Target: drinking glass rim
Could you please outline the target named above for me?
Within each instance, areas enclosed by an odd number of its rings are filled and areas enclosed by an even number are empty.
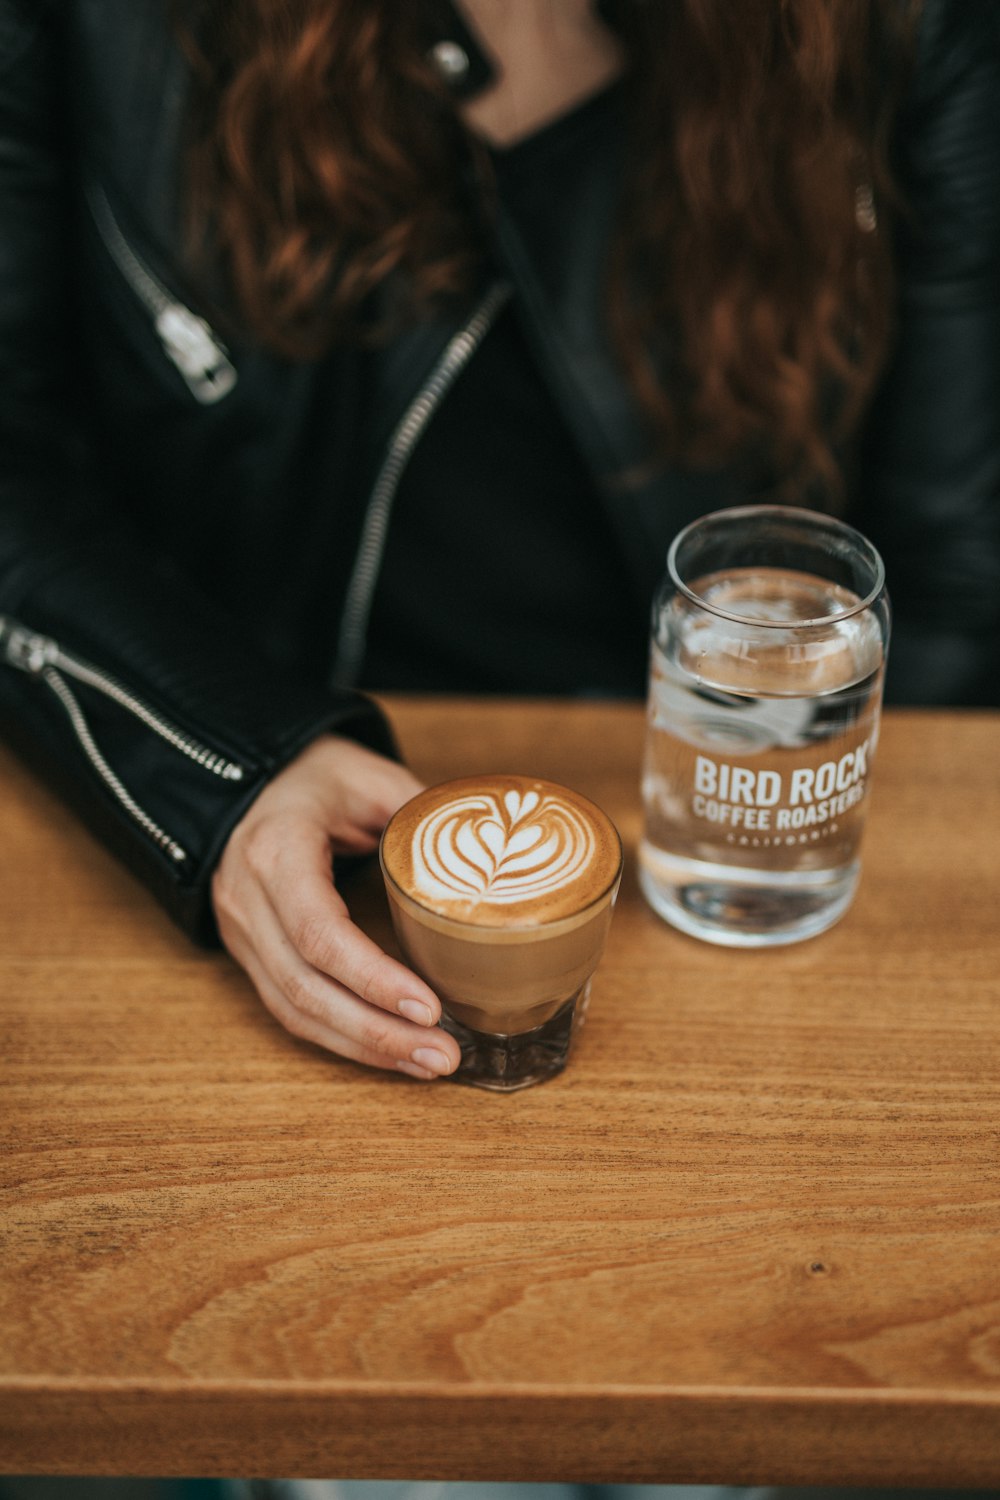
[[[421,901],[405,888],[388,867],[384,852],[385,838],[394,813],[383,828],[378,847],[378,859],[383,878],[404,901],[440,920],[458,927],[492,934],[508,932],[520,935],[528,933],[540,933],[563,924],[578,923],[613,893],[624,875],[625,851],[621,834],[609,816],[608,821],[617,841],[618,859],[614,874],[590,900],[576,911],[563,916],[534,922],[518,922],[493,925],[480,923],[441,911]]]
[[[675,536],[668,549],[667,566],[670,580],[685,597],[700,608],[718,617],[741,625],[770,629],[798,630],[821,627],[849,619],[871,608],[885,589],[885,568],[880,553],[864,534],[838,518],[801,507],[774,505],[747,505],[708,512],[692,521]],[[805,522],[816,527],[834,530],[856,543],[874,562],[875,579],[871,588],[855,605],[830,614],[792,621],[763,619],[728,610],[710,602],[691,588],[681,577],[677,567],[677,553],[684,542],[695,529],[718,520],[733,521],[750,518],[763,518],[769,516]]]
[[[554,929],[579,924],[598,906],[616,893],[616,889],[625,873],[625,850],[619,833],[618,838],[619,850],[618,867],[607,885],[601,886],[601,892],[579,909],[564,916],[551,916],[540,922],[499,922],[494,926],[485,922],[474,922],[450,912],[443,912],[419,900],[402,886],[388,867],[382,854],[382,838],[379,838],[378,857],[383,879],[405,902],[448,926],[484,933],[483,942],[488,942],[499,933],[513,933],[521,938],[532,933],[550,938]]]

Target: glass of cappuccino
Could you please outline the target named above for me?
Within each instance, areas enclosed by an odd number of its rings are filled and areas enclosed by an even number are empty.
[[[622,869],[622,845],[613,823],[598,807],[575,791],[531,777],[497,774],[458,779],[424,790],[393,815],[382,836],[380,858],[393,924],[405,958],[442,999],[443,1027],[457,1039],[463,1056],[455,1080],[502,1093],[522,1089],[561,1072],[586,1011],[592,977],[604,949]]]
[[[670,923],[691,935],[729,946],[764,946],[804,939],[825,930],[845,913],[855,893],[876,743],[890,618],[882,562],[875,548],[859,533],[831,517],[791,507],[758,506],[712,512],[680,532],[669,550],[667,576],[654,601],[643,797],[646,825],[640,849],[640,884],[651,906]]]

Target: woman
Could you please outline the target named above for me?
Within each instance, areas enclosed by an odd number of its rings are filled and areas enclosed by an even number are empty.
[[[417,788],[363,688],[641,693],[648,601],[670,536],[697,514],[746,497],[839,507],[884,549],[897,608],[891,696],[907,702],[985,702],[995,690],[1000,559],[1000,228],[997,204],[1000,38],[991,0],[926,0],[919,17],[903,0],[682,0],[384,3],[367,0],[234,0],[171,10],[166,0],[0,0],[2,484],[0,704],[6,732],[197,938],[221,938],[289,1030],[350,1059],[431,1079],[458,1065],[436,995],[353,927],[330,878],[330,856],[371,851],[388,814]]]

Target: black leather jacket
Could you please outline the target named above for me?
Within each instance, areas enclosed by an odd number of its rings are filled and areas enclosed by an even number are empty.
[[[207,882],[231,828],[264,783],[320,732],[337,729],[391,753],[391,733],[370,701],[333,681],[338,625],[349,593],[346,637],[364,628],[365,544],[377,528],[366,504],[415,396],[471,349],[500,292],[484,286],[468,313],[473,339],[450,344],[463,319],[424,326],[374,360],[346,351],[312,365],[287,365],[227,327],[224,341],[203,316],[208,303],[182,270],[178,186],[187,71],[169,30],[167,0],[0,0],[0,720],[5,734],[147,883],[193,936],[212,935]],[[852,512],[886,554],[897,616],[890,693],[898,702],[995,702],[1000,591],[1000,28],[995,0],[928,0],[915,79],[900,123],[899,168],[912,214],[900,227],[900,342],[862,452]],[[640,479],[646,439],[602,337],[597,276],[622,167],[612,140],[603,155],[549,186],[559,196],[561,233],[500,218],[493,254],[551,390],[605,500],[637,598],[647,607],[671,535],[695,515],[743,498],[731,476],[677,470]]]

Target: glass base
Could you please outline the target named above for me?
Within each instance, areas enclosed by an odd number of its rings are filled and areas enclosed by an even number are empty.
[[[590,981],[573,996],[544,1024],[528,1032],[508,1034],[491,1034],[468,1028],[444,1011],[440,1026],[459,1042],[462,1058],[458,1069],[450,1077],[452,1081],[496,1092],[509,1093],[537,1084],[560,1073],[565,1067],[573,1039],[582,1026],[589,1000]]]
[[[705,864],[692,860],[668,859],[661,851],[644,846],[640,853],[639,884],[651,908],[668,923],[688,935],[721,946],[755,948],[797,943],[825,932],[845,915],[853,900],[860,872],[857,861],[830,871],[768,872]]]

